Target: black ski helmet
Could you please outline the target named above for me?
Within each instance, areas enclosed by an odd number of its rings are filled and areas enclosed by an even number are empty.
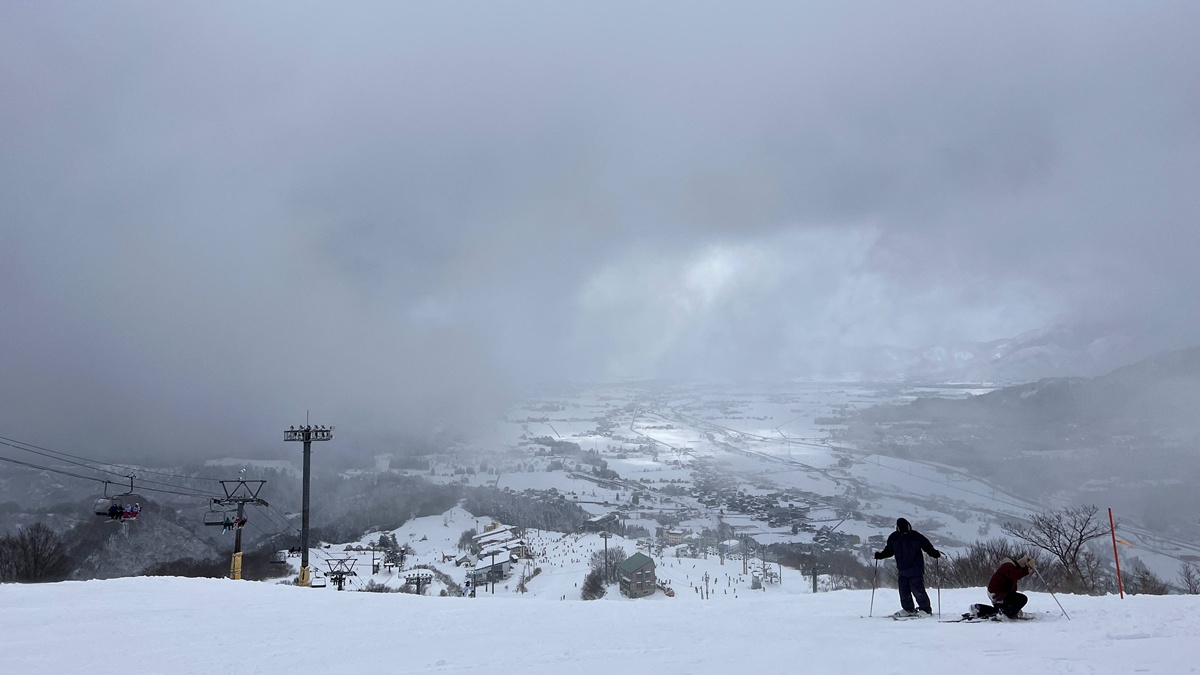
[[[909,522],[904,518],[899,518],[896,525],[897,531],[902,533],[907,532],[911,530],[911,526]]]

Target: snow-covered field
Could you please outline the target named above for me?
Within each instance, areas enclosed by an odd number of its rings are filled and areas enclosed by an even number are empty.
[[[960,398],[989,391],[965,386],[915,387],[861,383],[795,382],[769,385],[597,386],[554,397],[532,400],[512,409],[491,433],[469,445],[475,464],[502,448],[518,458],[507,462],[491,459],[500,475],[471,476],[470,484],[493,484],[518,491],[556,489],[596,516],[618,509],[647,519],[687,510],[685,528],[715,528],[720,518],[761,543],[812,542],[816,529],[825,526],[866,541],[871,535],[886,535],[895,518],[904,515],[945,550],[957,552],[972,541],[999,535],[1000,524],[1068,504],[1052,494],[1035,501],[1017,496],[970,473],[969,469],[874,454],[835,441],[830,435],[846,412],[877,404],[907,402],[921,396]],[[1200,547],[1193,538],[1156,532],[1118,509],[1119,537],[1134,544],[1126,553],[1166,580],[1175,578],[1181,561],[1200,557]],[[621,480],[600,484],[582,479],[591,467],[568,460],[568,471],[546,471],[545,438],[577,444],[583,451],[593,450]],[[780,504],[796,502],[808,507],[807,527],[793,533],[789,517],[776,518],[729,505],[735,490],[749,496],[780,492]],[[697,492],[698,467],[727,481],[724,494]],[[644,494],[636,510],[628,502],[632,489]],[[668,500],[663,488],[677,489]],[[526,468],[536,459],[536,471]]]
[[[8,675],[59,673],[173,673],[501,673],[662,673],[856,673],[1187,673],[1200,671],[1195,642],[1200,624],[1200,596],[1059,597],[1072,617],[1065,620],[1049,595],[1032,594],[1030,606],[1040,618],[1031,622],[963,624],[864,618],[872,601],[869,590],[795,595],[774,589],[723,602],[676,599],[628,600],[612,594],[594,603],[507,595],[475,599],[322,591],[265,583],[173,578],[131,578],[119,580],[0,586],[0,671]],[[940,599],[947,615],[980,599],[980,590],[946,590]],[[875,615],[895,610],[895,591],[881,588],[874,597]]]
[[[370,554],[344,548],[370,543],[378,534],[312,551],[315,566],[332,557],[357,559],[347,591],[305,589],[276,583],[156,577],[35,585],[0,584],[0,673],[40,673],[454,673],[498,672],[545,673],[899,673],[903,672],[1036,673],[1197,673],[1194,642],[1200,623],[1200,596],[1058,597],[1072,617],[1068,621],[1049,594],[1030,593],[1031,622],[964,624],[927,620],[896,622],[884,617],[899,607],[894,589],[811,593],[811,581],[795,570],[772,565],[783,577],[756,591],[738,556],[676,557],[672,548],[653,552],[658,578],[676,591],[637,600],[624,599],[613,586],[600,601],[583,602],[578,594],[591,554],[605,545],[598,535],[529,530],[525,537],[536,558],[515,563],[513,576],[472,598],[440,596],[446,586],[435,580],[425,596],[352,592],[369,581],[395,588],[404,573],[370,570]],[[392,533],[412,551],[407,566],[429,564],[461,583],[466,571],[447,559],[465,529],[481,529],[492,521],[455,508],[441,515],[414,519]],[[947,620],[984,598],[981,589],[931,589],[931,598]],[[524,593],[517,593],[518,569],[541,568]],[[615,536],[608,543],[632,553],[639,543]]]

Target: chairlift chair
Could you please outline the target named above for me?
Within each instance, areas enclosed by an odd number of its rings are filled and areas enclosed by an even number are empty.
[[[282,550],[273,552],[270,558],[269,562],[272,564],[287,564],[287,552]]]
[[[310,581],[310,586],[313,588],[326,588],[326,580],[324,577],[314,576]]]
[[[209,510],[204,515],[203,520],[203,524],[207,526],[222,526],[226,524],[227,517],[232,524],[232,516],[229,516],[226,511],[214,510]]]
[[[236,515],[236,511],[216,508],[216,501],[210,502],[209,509],[203,516],[203,525],[210,526],[233,527],[234,522]]]
[[[142,502],[147,500],[133,492],[133,477],[130,475],[130,490],[116,495],[108,495],[109,482],[105,480],[105,495],[95,501],[93,508],[94,515],[106,517],[115,522],[135,520],[140,513]]]

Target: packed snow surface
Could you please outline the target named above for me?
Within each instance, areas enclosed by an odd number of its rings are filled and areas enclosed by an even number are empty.
[[[812,594],[776,587],[739,597],[702,600],[694,592],[629,601],[612,591],[599,601],[499,594],[471,599],[305,589],[272,583],[158,577],[32,585],[0,585],[0,670],[8,675],[56,673],[393,673],[660,674],[797,673],[1186,673],[1198,671],[1196,637],[1200,630],[1200,596],[1059,597],[1072,619],[1067,621],[1049,595],[1032,593],[1029,608],[1038,620],[1014,623],[943,623],[930,619],[896,622],[878,616],[898,609],[894,589],[880,589],[874,596],[874,618],[864,618],[873,602],[869,590]],[[941,591],[945,619],[981,597],[979,588]]]

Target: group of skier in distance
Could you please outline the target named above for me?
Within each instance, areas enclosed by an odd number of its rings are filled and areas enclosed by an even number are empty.
[[[914,530],[905,518],[898,518],[895,532],[890,534],[883,550],[875,552],[874,559],[879,560],[895,557],[898,576],[898,588],[902,610],[892,615],[897,618],[932,616],[932,608],[924,582],[924,555],[938,559],[942,555],[923,534]],[[1003,617],[1013,621],[1022,618],[1022,610],[1029,598],[1018,591],[1018,581],[1029,574],[1036,564],[1030,555],[1014,558],[1005,558],[991,577],[986,589],[993,604],[975,604],[965,618],[989,619]]]

